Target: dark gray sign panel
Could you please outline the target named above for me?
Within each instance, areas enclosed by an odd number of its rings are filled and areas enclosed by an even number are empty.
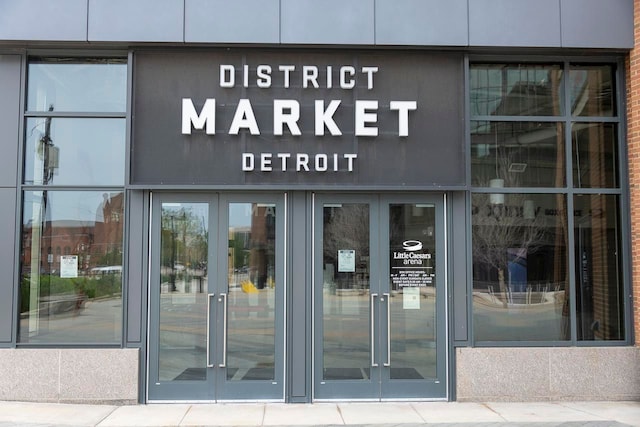
[[[302,189],[338,186],[427,188],[465,185],[463,90],[463,55],[414,52],[276,51],[248,50],[215,50],[186,52],[140,52],[135,54],[131,184],[144,185],[285,185]]]

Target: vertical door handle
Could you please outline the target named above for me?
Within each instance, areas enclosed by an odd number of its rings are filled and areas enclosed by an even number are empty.
[[[375,298],[379,295],[376,293],[372,293],[370,296],[371,300],[370,309],[370,324],[371,358],[371,367],[379,367],[378,363],[376,363],[375,350]]]
[[[211,299],[215,294],[210,292],[207,297],[207,316],[206,323],[207,321],[206,328],[206,358],[207,368],[211,368],[215,366],[211,363],[210,356],[210,335],[211,313]]]
[[[391,364],[390,338],[390,314],[391,316],[390,309],[390,293],[386,293],[382,294],[386,297],[387,317],[387,359],[386,363],[382,363],[385,367],[389,367]]]
[[[226,368],[227,352],[227,293],[221,293],[218,301],[223,303],[223,335],[222,344],[223,348],[222,349],[222,361],[219,365],[220,368]]]

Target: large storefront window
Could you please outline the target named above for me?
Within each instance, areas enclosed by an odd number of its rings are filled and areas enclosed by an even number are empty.
[[[123,266],[125,150],[126,132],[126,61],[119,59],[72,59],[47,58],[31,60],[28,67],[27,101],[22,188],[22,212],[19,343],[28,344],[120,344],[122,335],[122,288]]]
[[[620,122],[616,114],[615,79],[616,66],[610,65],[578,65],[563,63],[559,64],[474,64],[470,67],[472,224],[474,341],[479,342],[511,342],[625,340],[625,332],[620,215],[621,197],[618,142]]]
[[[474,329],[477,341],[549,341],[566,340],[570,338],[568,316],[568,275],[566,202],[563,195],[538,194],[474,194],[472,200],[474,206],[472,235],[473,243],[474,289]]]
[[[20,317],[19,341],[25,343],[98,343],[119,342],[121,334],[122,300],[121,290],[122,284],[123,192],[79,191],[24,191],[21,253],[22,257]]]

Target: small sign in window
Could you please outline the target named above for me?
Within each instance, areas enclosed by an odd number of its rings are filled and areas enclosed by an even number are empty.
[[[355,272],[355,250],[338,250],[338,272]]]
[[[78,255],[62,255],[60,261],[60,278],[78,278]]]

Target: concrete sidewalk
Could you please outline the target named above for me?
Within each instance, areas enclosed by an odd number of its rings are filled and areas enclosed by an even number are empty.
[[[123,406],[12,402],[0,402],[0,426],[136,426],[307,426],[311,425],[352,426],[375,426],[388,425],[408,427],[427,424],[444,426],[459,425],[489,426],[500,425],[533,426],[537,425],[588,426],[640,426],[640,402],[558,402],[502,403],[415,402],[355,403],[278,404],[274,403],[210,404],[158,404]]]

